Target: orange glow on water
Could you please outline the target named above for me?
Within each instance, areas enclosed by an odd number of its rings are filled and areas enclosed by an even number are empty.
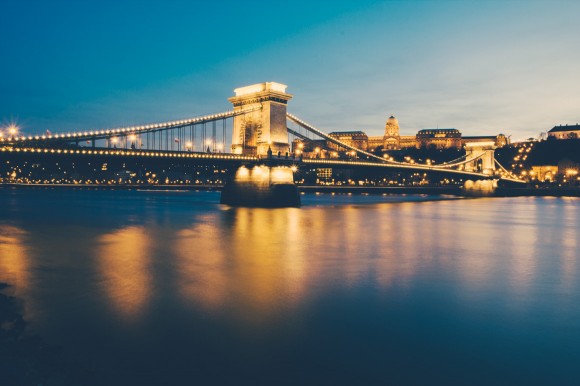
[[[136,317],[145,307],[151,295],[152,289],[151,262],[150,255],[152,247],[149,236],[142,227],[128,227],[100,237],[97,254],[99,269],[103,282],[102,286],[104,291],[117,311],[128,318]]]
[[[0,227],[0,282],[4,282],[13,285],[18,293],[26,292],[29,285],[30,277],[30,273],[29,252],[25,246],[23,239],[26,233],[18,228],[12,226],[2,225]]]
[[[216,309],[223,305],[228,295],[227,258],[222,247],[222,242],[212,226],[202,223],[191,229],[185,229],[178,232],[175,241],[172,246],[176,259],[176,264],[179,290],[182,296],[199,303],[210,309]],[[212,251],[212,253],[205,253],[201,251]]]

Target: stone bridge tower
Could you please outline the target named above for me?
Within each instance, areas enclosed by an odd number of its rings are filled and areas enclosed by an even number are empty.
[[[466,159],[478,158],[465,164],[465,170],[468,171],[480,172],[489,175],[493,175],[495,168],[495,163],[494,152],[497,147],[494,142],[469,142],[465,144]]]
[[[235,96],[228,99],[234,105],[234,111],[249,110],[252,111],[234,117],[232,143],[231,151],[236,154],[261,155],[267,155],[270,148],[274,155],[279,152],[283,155],[289,152],[289,148],[286,115],[287,103],[293,96],[286,93],[287,86],[279,83],[271,82],[266,82],[234,89]]]

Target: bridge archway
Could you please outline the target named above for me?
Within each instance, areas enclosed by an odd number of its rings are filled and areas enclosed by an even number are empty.
[[[273,153],[284,154],[289,151],[288,135],[286,121],[287,103],[293,96],[286,93],[287,86],[279,83],[271,82],[266,82],[235,89],[235,96],[228,99],[234,106],[234,113],[244,110],[249,112],[234,117],[232,141],[231,149],[232,153],[265,156],[270,148]]]
[[[466,155],[465,158],[470,161],[465,164],[465,171],[478,172],[488,175],[493,175],[496,168],[494,154],[496,147],[494,142],[474,142],[465,144]]]

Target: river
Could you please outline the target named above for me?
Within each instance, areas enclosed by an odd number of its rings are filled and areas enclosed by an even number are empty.
[[[302,208],[274,209],[231,208],[219,205],[219,192],[123,190],[55,188],[0,188],[0,281],[11,285],[4,291],[22,301],[27,335],[37,336],[89,370],[91,382],[101,385],[384,385],[435,384],[506,385],[580,384],[580,361],[580,199],[535,197],[460,199],[449,197],[304,194]]]

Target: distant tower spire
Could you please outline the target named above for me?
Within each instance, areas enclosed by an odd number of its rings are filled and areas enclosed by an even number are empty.
[[[392,150],[400,148],[400,133],[399,124],[397,118],[392,114],[387,120],[385,126],[384,142],[383,149],[386,150]]]

